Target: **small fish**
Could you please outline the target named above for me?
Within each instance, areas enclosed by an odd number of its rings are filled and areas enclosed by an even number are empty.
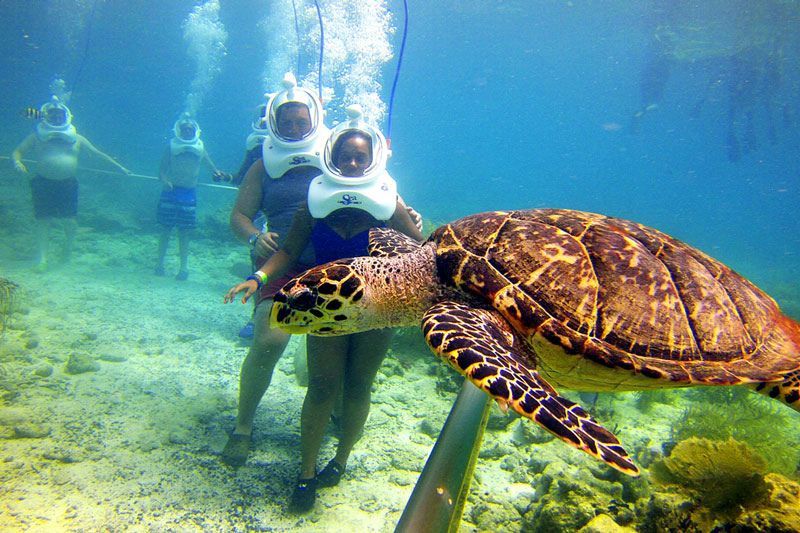
[[[608,122],[603,124],[602,123],[602,127],[605,131],[612,132],[620,131],[623,127],[622,125],[616,122]]]
[[[21,114],[26,118],[31,119],[38,120],[42,118],[42,112],[37,108],[31,107],[27,107]]]

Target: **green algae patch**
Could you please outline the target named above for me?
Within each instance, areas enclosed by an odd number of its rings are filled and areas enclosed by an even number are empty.
[[[748,445],[730,438],[724,441],[714,441],[703,438],[692,437],[678,443],[669,455],[653,467],[655,479],[661,483],[677,485],[695,499],[697,503],[715,512],[733,512],[756,505],[766,497],[767,490],[764,478],[766,471],[766,461]]]

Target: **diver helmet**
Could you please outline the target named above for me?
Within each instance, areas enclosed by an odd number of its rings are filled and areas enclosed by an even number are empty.
[[[251,126],[252,130],[246,140],[246,151],[249,152],[261,144],[262,144],[269,134],[269,130],[267,128],[267,121],[266,114],[267,104],[262,102],[256,109],[254,117]],[[270,95],[266,95],[268,99]]]
[[[73,143],[77,141],[77,135],[75,127],[72,124],[72,115],[68,107],[62,103],[55,95],[50,101],[41,106],[40,111],[41,115],[41,119],[36,127],[37,137],[44,142],[53,139],[58,139]]]
[[[268,100],[266,109],[267,125],[267,138],[263,141],[262,157],[266,171],[270,177],[277,179],[281,177],[290,169],[303,166],[321,167],[320,159],[329,131],[323,122],[322,103],[314,93],[306,89],[299,87],[293,74],[287,72],[282,82],[284,90],[271,95]],[[278,130],[278,111],[284,104],[293,103],[301,104],[308,108],[311,121],[311,129],[300,139],[289,139],[282,136]]]
[[[201,158],[204,150],[204,143],[200,138],[201,130],[197,122],[187,113],[183,113],[180,118],[176,121],[173,127],[174,136],[170,141],[170,147],[171,155],[175,156],[184,153],[189,152]]]
[[[252,123],[251,125],[253,132],[268,134],[267,125],[267,103],[262,103],[256,107]],[[264,95],[268,100],[272,95],[268,93]]]
[[[338,209],[347,207],[361,209],[369,213],[378,220],[389,220],[394,213],[397,203],[397,188],[395,180],[386,172],[386,163],[391,153],[382,132],[362,121],[363,113],[360,106],[356,104],[346,109],[349,119],[334,128],[325,145],[322,162],[322,175],[314,179],[310,185],[308,196],[308,205],[310,213],[314,218],[323,218]],[[345,176],[334,162],[334,150],[337,146],[338,141],[353,132],[358,132],[369,138],[372,152],[372,161],[362,175],[353,177]]]

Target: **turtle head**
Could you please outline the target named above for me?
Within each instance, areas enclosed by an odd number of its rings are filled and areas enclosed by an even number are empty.
[[[289,333],[307,333],[320,336],[341,335],[367,330],[374,326],[368,323],[368,312],[364,297],[367,291],[367,282],[357,267],[357,259],[338,261],[315,267],[294,278],[275,294],[270,317],[271,326],[280,328]]]

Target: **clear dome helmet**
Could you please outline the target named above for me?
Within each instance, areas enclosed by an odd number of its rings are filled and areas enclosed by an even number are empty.
[[[174,124],[173,128],[174,138],[178,141],[189,144],[197,142],[200,138],[201,130],[198,123],[187,113],[183,113],[179,119]]]
[[[62,103],[55,95],[50,101],[41,106],[40,110],[41,114],[41,119],[47,128],[57,131],[65,131],[69,129],[72,124],[72,115],[68,107]]]
[[[251,131],[246,140],[246,152],[252,150],[263,143],[270,133],[267,126],[267,119],[266,115],[267,105],[265,102],[257,106],[251,124]],[[270,93],[265,95],[267,101],[271,97]]]
[[[283,147],[292,147],[297,148],[309,146],[319,135],[323,120],[322,104],[318,97],[312,91],[298,86],[295,76],[291,73],[286,73],[282,81],[284,90],[271,95],[267,104],[267,114],[269,134],[276,145]],[[290,138],[280,132],[278,123],[283,106],[287,105],[291,106],[293,104],[303,106],[309,111],[310,127],[308,131],[302,134],[300,138]]]
[[[42,140],[46,141],[55,138],[59,138],[69,142],[75,142],[77,138],[76,130],[72,123],[72,114],[68,107],[61,102],[55,95],[51,100],[41,106],[40,110],[41,114],[41,118],[36,127],[37,136]]]
[[[282,82],[284,89],[270,96],[267,103],[267,138],[263,141],[262,160],[269,176],[275,179],[282,177],[287,171],[297,167],[308,166],[319,168],[322,151],[329,132],[323,121],[324,115],[321,101],[315,93],[299,86],[293,74],[287,72]],[[309,129],[294,139],[279,131],[281,114],[296,106],[307,110],[310,123]]]
[[[261,103],[256,107],[251,125],[252,131],[259,134],[268,135],[269,131],[267,125],[267,103]],[[267,100],[273,95],[267,93],[265,96]]]
[[[338,209],[347,207],[365,210],[378,220],[388,220],[394,213],[397,203],[397,188],[395,180],[387,173],[386,165],[391,152],[382,133],[376,128],[363,121],[363,111],[358,104],[347,107],[348,120],[335,127],[328,139],[323,153],[322,175],[314,179],[309,187],[308,200],[309,211],[314,218],[323,218]],[[366,139],[370,147],[371,159],[362,173],[356,176],[345,175],[347,171],[338,167],[336,159],[342,142],[355,136]]]
[[[170,142],[170,149],[173,156],[186,152],[190,152],[199,157],[203,155],[204,143],[200,138],[201,130],[198,123],[187,113],[183,113],[179,119],[174,123],[173,130],[174,135]]]

